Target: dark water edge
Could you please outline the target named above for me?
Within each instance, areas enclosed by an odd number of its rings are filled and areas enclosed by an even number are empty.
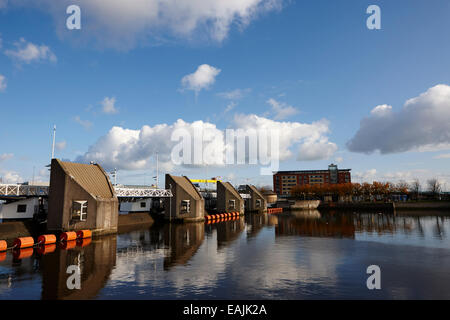
[[[445,214],[434,215],[420,214],[402,215],[363,213],[334,214],[307,211],[268,215],[248,215],[241,219],[212,225],[201,223],[175,224],[156,224],[151,227],[96,239],[86,246],[79,245],[69,249],[56,248],[53,253],[41,254],[35,251],[32,256],[16,261],[9,252],[0,263],[0,299],[450,299],[450,216]],[[381,290],[367,290],[367,266],[374,264],[381,267]],[[66,270],[68,265],[79,265],[81,272],[81,290],[68,290],[66,283],[68,276]]]

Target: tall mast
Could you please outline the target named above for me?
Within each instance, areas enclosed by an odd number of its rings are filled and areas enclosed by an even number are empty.
[[[159,165],[158,152],[156,152],[156,188],[158,189],[159,169]]]
[[[55,145],[56,128],[56,125],[54,125],[53,132],[53,136],[52,151],[51,159],[54,159]]]

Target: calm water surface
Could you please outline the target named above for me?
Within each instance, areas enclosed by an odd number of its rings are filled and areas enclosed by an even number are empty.
[[[364,214],[326,214],[312,211],[299,213],[286,213],[279,215],[249,215],[238,220],[209,225],[203,223],[164,225],[118,235],[102,237],[72,248],[57,248],[48,253],[22,252],[23,257],[14,257],[10,252],[0,257],[0,299],[341,299],[345,298],[368,299],[450,299],[450,214],[431,215],[421,214],[402,215]],[[382,289],[377,291],[368,290],[366,268],[372,264],[380,265]],[[81,273],[81,290],[68,290],[66,284],[68,276],[66,270],[69,265],[79,265]]]

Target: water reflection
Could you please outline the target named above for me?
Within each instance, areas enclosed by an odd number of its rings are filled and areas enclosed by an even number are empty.
[[[174,299],[178,298],[219,299],[240,299],[279,298],[292,299],[315,298],[450,298],[450,288],[442,288],[441,284],[450,282],[450,272],[447,267],[450,263],[450,217],[444,214],[430,216],[417,213],[405,215],[339,213],[321,213],[316,210],[278,214],[253,214],[234,220],[208,225],[198,223],[154,225],[150,228],[138,230],[115,236],[108,236],[79,243],[67,243],[0,255],[0,299],[114,299]],[[370,292],[365,288],[366,266],[376,263],[382,266],[385,281],[383,292]],[[67,267],[71,265],[79,266],[81,273],[81,290],[67,289]]]
[[[70,250],[66,250],[61,248],[52,253],[40,256],[40,268],[42,271],[42,299],[93,299],[105,285],[116,262],[116,236],[107,236],[97,240],[86,239]],[[67,282],[69,275],[67,272],[67,268],[72,265],[78,266],[81,274],[81,290],[68,289]]]

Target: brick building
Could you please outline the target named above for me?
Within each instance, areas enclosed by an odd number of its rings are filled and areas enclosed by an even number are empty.
[[[291,188],[297,185],[330,184],[351,183],[351,169],[338,169],[337,165],[333,164],[329,164],[328,170],[314,170],[292,171],[278,171],[273,176],[273,181],[274,191],[277,195],[284,196],[290,195]]]

